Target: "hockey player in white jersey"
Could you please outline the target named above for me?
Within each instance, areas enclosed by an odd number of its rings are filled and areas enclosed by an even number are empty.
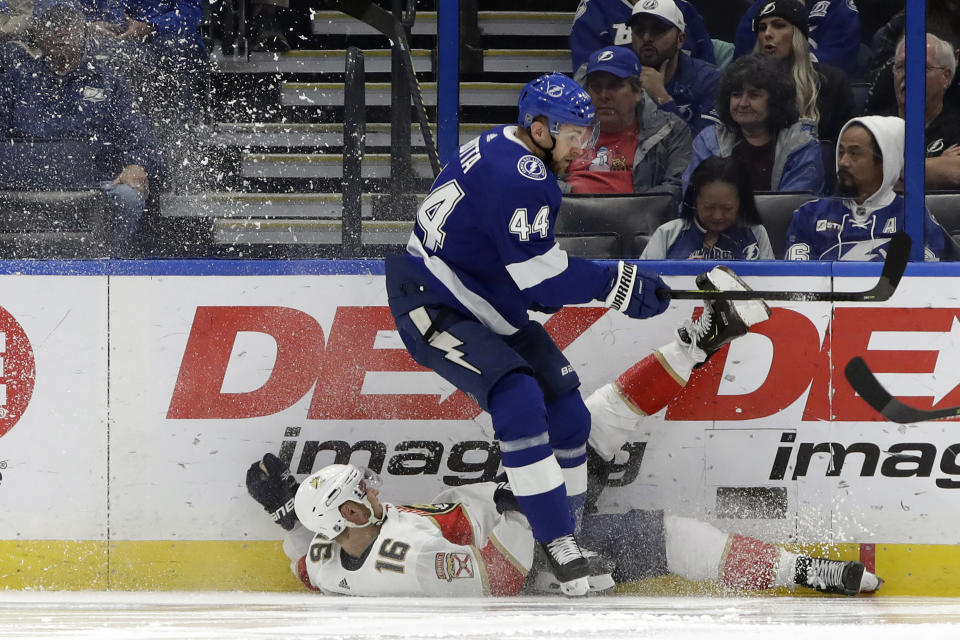
[[[503,484],[481,483],[447,489],[430,504],[397,506],[379,500],[380,478],[370,470],[349,464],[326,466],[299,485],[281,460],[269,453],[250,467],[246,480],[251,492],[287,531],[283,545],[293,571],[306,587],[327,594],[366,596],[414,596],[465,597],[560,593],[560,586],[546,562],[537,560],[538,546],[515,498]],[[620,583],[673,573],[692,580],[716,582],[731,589],[756,590],[779,586],[803,585],[821,591],[850,595],[877,590],[883,582],[859,563],[802,556],[754,538],[725,534],[707,523],[654,511],[635,510],[622,514],[586,514],[581,533],[584,540],[617,560],[612,574]],[[612,583],[591,590],[603,593],[613,587]],[[292,500],[294,509],[284,507]]]
[[[580,547],[574,534],[586,491],[586,446],[590,417],[581,397],[577,373],[540,324],[529,318],[528,309],[542,310],[597,300],[636,319],[660,314],[668,307],[668,290],[658,275],[642,271],[633,263],[604,264],[569,256],[554,239],[553,228],[562,198],[557,178],[594,138],[594,109],[589,95],[571,79],[561,74],[546,74],[525,85],[518,100],[518,124],[493,128],[460,148],[458,156],[444,167],[419,209],[405,255],[389,256],[385,262],[388,302],[401,339],[415,361],[441,375],[490,413],[504,468],[537,540],[541,543],[566,594],[585,595],[598,560]]]

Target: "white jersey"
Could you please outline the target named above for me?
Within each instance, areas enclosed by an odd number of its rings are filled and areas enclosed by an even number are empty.
[[[361,558],[353,558],[342,552],[339,544],[314,536],[304,551],[304,528],[300,526],[287,536],[284,547],[293,562],[292,569],[308,587],[325,593],[361,596],[417,596],[474,597],[490,595],[516,595],[522,587],[533,560],[534,540],[526,519],[517,512],[497,513],[492,499],[493,483],[483,483],[449,490],[438,496],[436,505],[394,505],[383,503],[385,518],[377,538]]]

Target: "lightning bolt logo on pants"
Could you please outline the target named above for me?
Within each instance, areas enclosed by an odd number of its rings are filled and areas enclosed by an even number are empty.
[[[429,345],[445,352],[445,358],[477,374],[482,375],[480,370],[464,360],[464,353],[457,348],[464,343],[459,339],[445,331],[436,331],[428,339],[426,333],[430,330],[432,322],[425,308],[420,306],[410,312],[409,316],[417,328],[424,337]]]

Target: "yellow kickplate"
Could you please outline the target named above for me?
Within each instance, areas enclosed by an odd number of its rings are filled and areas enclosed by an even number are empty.
[[[108,544],[104,541],[36,541],[0,540],[0,589],[23,590],[27,589],[46,590],[103,590],[108,588],[107,569]]]
[[[305,589],[289,569],[289,562],[279,541],[122,541],[110,543],[99,541],[0,541],[0,589],[98,590],[297,591]],[[825,546],[788,546],[793,551],[829,558],[875,560],[876,572],[886,581],[879,594],[917,596],[960,596],[960,545],[927,545],[881,544],[873,545],[842,544]],[[643,595],[732,595],[736,593],[714,584],[691,582],[675,576],[664,576],[618,585],[616,593]],[[765,595],[823,596],[809,589],[780,588],[761,593]]]
[[[282,550],[282,544],[278,541],[122,541],[110,544],[110,590],[211,590],[289,591],[305,589],[289,568],[290,562]]]

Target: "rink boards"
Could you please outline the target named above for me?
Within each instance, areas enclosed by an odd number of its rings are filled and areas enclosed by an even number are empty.
[[[424,502],[445,487],[494,477],[499,461],[488,418],[470,399],[410,359],[397,337],[385,300],[381,262],[168,262],[121,263],[0,263],[0,349],[3,363],[0,403],[0,586],[7,588],[254,590],[298,589],[278,542],[280,531],[243,487],[247,467],[269,450],[283,456],[300,477],[323,465],[348,460],[380,469],[391,502]],[[887,579],[886,594],[960,595],[960,429],[953,420],[901,426],[885,422],[852,392],[841,373],[849,358],[862,354],[891,393],[920,408],[960,406],[960,303],[955,292],[958,269],[948,265],[912,265],[892,300],[878,304],[789,303],[773,305],[773,317],[696,371],[687,388],[660,414],[645,419],[621,455],[602,509],[655,508],[709,520],[721,528],[842,557],[860,557]],[[589,304],[540,317],[580,374],[584,396],[669,340],[673,328],[696,312],[699,303],[680,301],[658,318],[640,322]],[[873,285],[879,265],[736,265],[755,289],[859,290]],[[669,285],[690,289],[701,264],[663,264]],[[678,589],[677,580],[663,579],[632,587],[647,594]]]

